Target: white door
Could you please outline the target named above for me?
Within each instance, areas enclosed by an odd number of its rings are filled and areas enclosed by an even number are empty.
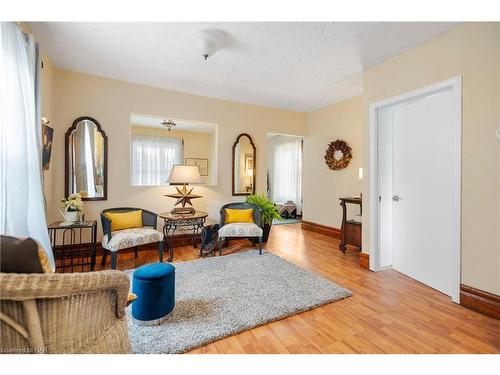
[[[388,116],[392,121],[392,188],[391,200],[392,210],[392,267],[398,271],[448,295],[452,293],[452,277],[454,237],[453,226],[455,218],[453,195],[456,182],[453,175],[453,169],[455,153],[454,134],[454,124],[453,91],[447,90],[392,106],[392,116]]]

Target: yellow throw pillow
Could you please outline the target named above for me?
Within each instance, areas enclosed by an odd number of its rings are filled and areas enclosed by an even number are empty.
[[[111,230],[113,231],[131,228],[142,228],[142,210],[134,210],[136,211],[122,212],[106,212],[105,215],[107,217],[111,220]]]
[[[136,294],[132,293],[129,293],[127,298],[127,302],[126,304],[127,306],[131,304],[133,302],[138,298]]]
[[[226,213],[225,224],[231,223],[254,223],[253,216],[253,209],[225,209]]]
[[[39,243],[38,253],[38,257],[43,273],[54,273],[49,264],[48,258],[46,253],[43,249]]]

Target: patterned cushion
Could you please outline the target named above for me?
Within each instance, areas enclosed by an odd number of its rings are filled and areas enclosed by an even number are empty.
[[[258,237],[262,236],[263,230],[258,226],[254,223],[230,223],[225,225],[219,229],[218,233],[220,237]]]
[[[163,240],[163,233],[151,228],[144,227],[142,228],[131,228],[112,232],[111,240],[108,243],[108,236],[104,235],[102,243],[103,247],[111,251],[117,251],[121,249],[133,247],[156,242]]]

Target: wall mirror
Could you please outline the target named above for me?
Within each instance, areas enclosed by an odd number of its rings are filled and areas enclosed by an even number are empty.
[[[107,137],[98,122],[94,119],[90,117],[81,117],[76,119],[68,130],[65,135],[65,195],[67,196],[74,193],[85,192],[86,196],[81,199],[86,200],[107,200]]]
[[[255,181],[256,171],[255,167],[256,159],[256,148],[249,134],[241,133],[237,138],[232,148],[232,196],[249,195],[255,193]]]

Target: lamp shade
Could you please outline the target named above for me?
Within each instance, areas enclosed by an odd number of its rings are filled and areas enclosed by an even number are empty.
[[[203,184],[203,180],[199,172],[198,166],[178,165],[174,165],[171,172],[169,178],[168,176],[167,182],[171,184]]]

